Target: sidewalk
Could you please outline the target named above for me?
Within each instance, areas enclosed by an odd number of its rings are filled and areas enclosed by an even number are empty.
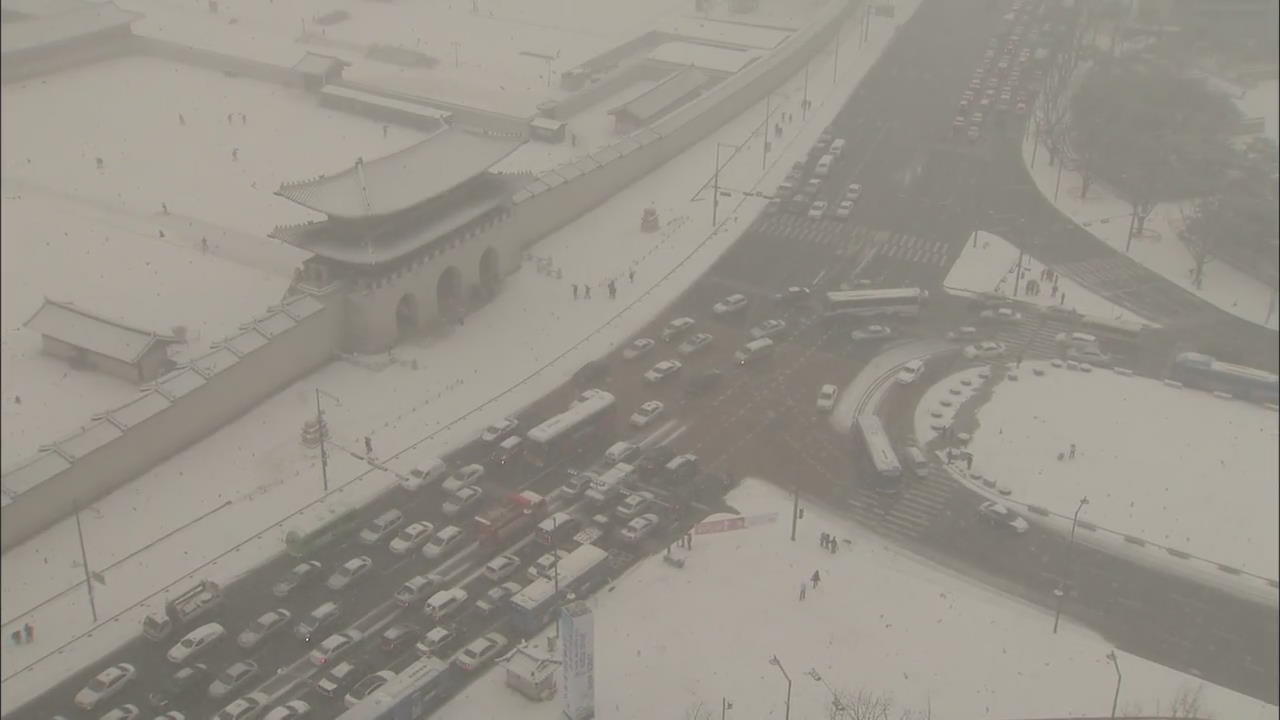
[[[758,197],[722,204],[720,225],[710,228],[710,203],[697,194],[707,180],[717,141],[742,146],[721,170],[721,182],[729,187],[771,189],[823,130],[892,37],[893,28],[910,17],[918,2],[900,4],[895,21],[873,20],[868,44],[858,50],[852,25],[844,29],[838,84],[810,81],[810,123],[787,123],[763,173],[759,161],[763,102],[663,167],[532,249],[561,271],[559,278],[541,274],[531,264],[507,280],[498,297],[458,328],[399,347],[373,369],[337,361],[280,393],[239,420],[81,513],[91,568],[105,570],[106,587],[97,587],[98,616],[105,620],[87,640],[59,649],[91,628],[74,521],[67,520],[6,555],[2,570],[5,634],[27,621],[39,627],[39,643],[2,649],[6,674],[0,686],[0,708],[7,711],[135,635],[145,608],[134,605],[189,574],[225,582],[248,571],[281,549],[285,530],[321,522],[322,516],[361,502],[390,486],[395,478],[344,452],[331,454],[330,486],[345,488],[322,499],[318,458],[299,444],[300,425],[313,414],[316,386],[342,400],[325,409],[337,446],[357,449],[368,434],[378,455],[395,467],[404,451],[439,455],[473,437],[484,425],[525,406],[561,383],[585,362],[604,354],[654,317],[729,248],[764,204]],[[771,96],[772,111],[798,113],[804,78],[800,73]],[[595,292],[591,301],[573,301],[570,283],[604,283],[619,277],[617,301]],[[639,232],[640,211],[649,206],[657,208],[663,228],[653,235]],[[26,610],[67,589],[73,589],[34,613]],[[191,520],[228,501],[230,505],[198,523]],[[833,61],[830,50],[812,60],[814,68]],[[305,513],[282,524],[276,521],[305,506]],[[623,277],[635,268],[635,284]],[[511,349],[494,357],[497,345]],[[170,532],[162,546],[151,545]]]

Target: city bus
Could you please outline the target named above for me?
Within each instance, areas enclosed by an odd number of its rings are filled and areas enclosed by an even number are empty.
[[[1082,315],[1076,324],[1080,331],[1100,337],[1104,337],[1131,342],[1137,342],[1156,327],[1142,322],[1107,318],[1102,317]]]
[[[899,288],[893,289],[850,291],[833,291],[825,293],[823,309],[825,319],[872,317],[887,317],[914,318],[918,316],[921,306],[928,299],[928,292],[918,288]]]
[[[586,594],[592,590],[594,582],[603,578],[608,553],[595,545],[583,544],[561,559],[550,577],[537,580],[512,597],[510,603],[514,610],[513,621],[523,632],[534,633],[546,626],[551,620],[554,612],[571,593]]]
[[[1280,389],[1280,378],[1275,374],[1244,366],[1220,362],[1210,356],[1198,353],[1186,352],[1178,355],[1174,361],[1172,377],[1185,385],[1208,391],[1226,392],[1236,397],[1262,402],[1276,403]]]
[[[876,416],[860,416],[855,419],[855,425],[864,450],[875,476],[875,485],[880,491],[893,492],[899,489],[902,476],[902,467],[881,422]]]
[[[380,688],[340,715],[337,720],[417,720],[432,710],[434,703],[440,700],[439,693],[448,668],[445,662],[432,656],[426,656],[416,661]]]
[[[591,389],[583,392],[568,410],[552,417],[530,430],[526,436],[526,459],[535,466],[544,467],[554,464],[560,459],[571,456],[582,450],[586,442],[599,431],[605,428],[613,416],[616,400],[612,394],[598,389]]]

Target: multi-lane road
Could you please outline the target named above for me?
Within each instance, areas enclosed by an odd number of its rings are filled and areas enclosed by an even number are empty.
[[[850,220],[816,219],[786,212],[762,216],[732,249],[641,335],[655,338],[666,320],[686,314],[715,339],[688,357],[663,342],[642,358],[628,361],[611,354],[606,377],[590,382],[618,396],[619,411],[609,432],[577,457],[542,470],[518,464],[481,481],[489,502],[519,487],[547,493],[554,507],[571,509],[589,525],[599,510],[554,492],[572,470],[586,469],[614,439],[637,438],[699,455],[705,492],[696,505],[658,490],[663,531],[638,548],[618,542],[615,522],[596,541],[612,553],[617,569],[661,547],[707,512],[719,508],[714,478],[756,475],[798,488],[813,501],[830,502],[885,536],[1047,606],[1070,565],[1074,584],[1065,611],[1109,635],[1119,647],[1275,703],[1277,630],[1274,612],[1078,545],[1072,551],[1058,534],[1037,528],[1015,539],[975,521],[979,497],[935,467],[896,496],[875,492],[857,475],[853,444],[814,409],[819,384],[847,385],[884,347],[852,343],[846,331],[815,322],[816,308],[778,304],[771,297],[791,285],[832,287],[844,283],[927,288],[936,298],[916,323],[895,328],[900,338],[939,340],[947,330],[973,321],[965,302],[947,300],[940,285],[969,235],[996,215],[1017,217],[1028,237],[1049,238],[1047,262],[1073,261],[1076,246],[1088,246],[1043,209],[1043,197],[992,190],[1028,180],[1008,165],[1022,131],[986,132],[974,143],[951,132],[954,106],[1008,4],[929,0],[899,34],[829,129],[847,145],[821,192],[837,202],[850,182],[865,188]],[[368,554],[375,566],[360,582],[339,594],[318,586],[282,600],[271,595],[271,584],[298,560],[283,556],[228,588],[226,605],[217,618],[233,636],[266,610],[283,606],[298,618],[323,601],[341,595],[344,616],[337,628],[355,627],[370,634],[346,659],[356,660],[362,675],[404,667],[417,656],[411,644],[393,653],[382,652],[376,635],[391,623],[409,620],[425,630],[432,626],[416,606],[401,610],[390,598],[407,578],[434,570],[449,584],[464,583],[472,599],[454,621],[460,637],[443,655],[496,626],[510,632],[503,613],[483,617],[473,603],[493,584],[475,571],[500,550],[517,553],[525,566],[545,550],[526,535],[501,548],[471,547],[443,563],[430,563],[417,554],[398,559],[380,545],[368,548],[349,536],[316,553],[327,574],[349,557]],[[319,671],[304,660],[310,646],[284,634],[250,654],[228,642],[200,660],[216,671],[251,656],[265,672],[243,692],[265,684],[279,703],[298,696],[313,703],[316,718],[337,717],[344,705],[318,695],[312,687]],[[163,657],[168,646],[139,639],[53,688],[19,711],[22,717],[89,717],[73,708],[72,697],[98,670],[118,661],[135,664],[140,678],[107,705],[146,703],[147,693],[162,686],[175,667]],[[921,383],[888,391],[880,409],[895,442],[905,442],[913,432],[911,416],[923,386],[964,363],[956,351],[932,359]],[[396,489],[360,512],[369,519],[394,506],[413,520],[444,524],[439,488],[410,493]],[[743,369],[731,359],[753,325],[775,317],[789,323],[773,356]],[[1050,337],[1067,325],[1035,316],[1000,330],[998,336],[1032,357],[1051,351]],[[1225,357],[1252,350],[1256,332],[1237,326],[1208,336],[1202,348]],[[564,408],[585,384],[570,384],[542,399],[521,416],[522,429]],[[1114,298],[1155,309],[1171,291],[1153,280]],[[663,401],[664,415],[644,433],[628,428],[626,419],[643,401]],[[659,360],[678,357],[686,365],[678,376],[658,384],[643,382],[641,374]],[[725,376],[710,392],[693,398],[684,391],[689,377],[715,367]],[[1138,368],[1160,369],[1168,347],[1125,347]],[[715,301],[736,291],[751,298],[746,310],[726,317],[710,312]],[[179,709],[190,717],[210,717],[226,703],[200,697]],[[453,467],[486,459],[488,449],[475,442],[448,459]],[[1094,247],[1086,252],[1119,264],[1127,263]],[[464,684],[469,675],[451,670],[450,687]]]

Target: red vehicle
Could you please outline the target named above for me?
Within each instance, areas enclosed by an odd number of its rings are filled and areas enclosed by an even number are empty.
[[[508,496],[501,504],[475,516],[475,523],[478,534],[482,541],[493,543],[501,542],[511,536],[529,528],[541,520],[545,512],[545,497],[531,491],[524,491]]]

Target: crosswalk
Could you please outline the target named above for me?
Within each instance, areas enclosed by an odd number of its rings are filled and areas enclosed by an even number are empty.
[[[865,261],[871,259],[867,251],[877,257],[884,257],[906,262],[945,267],[949,257],[949,248],[946,242],[926,239],[904,233],[872,230],[866,227],[828,218],[814,219],[799,214],[779,213],[761,218],[756,231],[774,238],[800,243],[808,243],[829,248],[836,257],[852,257],[861,253]]]
[[[906,482],[899,493],[889,494],[881,493],[864,483],[854,483],[847,499],[848,507],[856,517],[879,527],[889,533],[909,538],[917,537],[934,526],[938,518],[947,513],[949,501],[959,487],[939,466],[931,465],[923,477],[913,477]]]
[[[1140,282],[1126,264],[1110,257],[1097,257],[1079,261],[1059,264],[1054,268],[1062,275],[1083,280],[1081,284],[1105,292],[1117,292],[1129,289]]]
[[[996,339],[1006,345],[1012,358],[1021,357],[1056,358],[1061,354],[1055,339],[1057,335],[1067,329],[1067,325],[1049,320],[1042,316],[1033,316],[1029,319],[1001,326],[996,333]]]
[[[946,267],[949,250],[947,243],[935,240],[928,240],[915,236],[898,233],[890,236],[891,237],[877,248],[877,254],[881,256],[914,263]]]

